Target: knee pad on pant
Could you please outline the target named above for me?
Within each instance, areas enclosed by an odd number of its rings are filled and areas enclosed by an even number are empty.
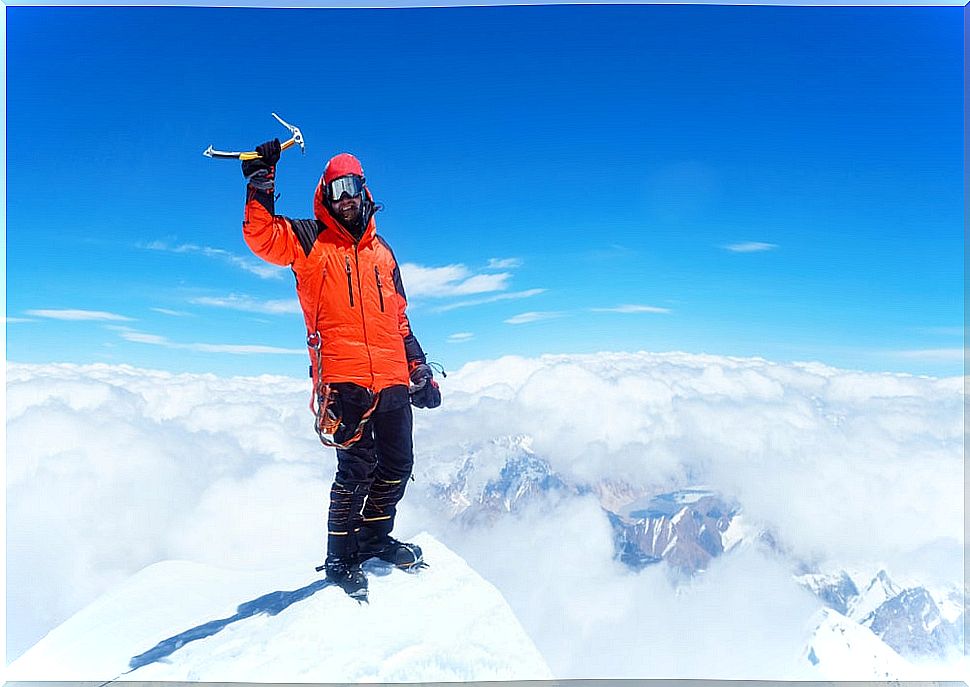
[[[403,497],[407,483],[407,479],[388,479],[377,477],[371,486],[363,511],[363,523],[368,527],[382,527],[381,522],[393,526],[393,519],[396,512],[396,506]]]
[[[330,504],[328,516],[328,530],[333,535],[343,535],[348,533],[359,525],[360,516],[367,493],[367,485],[363,483],[345,484],[335,481],[332,486],[330,496]]]

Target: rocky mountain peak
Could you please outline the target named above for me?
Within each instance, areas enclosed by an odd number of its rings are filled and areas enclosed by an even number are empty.
[[[872,631],[903,656],[945,656],[947,649],[957,641],[957,630],[943,618],[939,608],[929,592],[923,586],[904,590],[885,602],[863,620],[863,624],[868,625]]]
[[[614,527],[616,547],[621,560],[636,568],[663,560],[674,567],[690,574],[706,569],[710,560],[724,552],[723,535],[728,529],[737,511],[725,503],[721,497],[710,491],[694,488],[651,496],[626,508],[624,514],[611,514],[611,521]]]

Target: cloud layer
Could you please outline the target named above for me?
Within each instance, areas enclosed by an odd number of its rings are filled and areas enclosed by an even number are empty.
[[[841,560],[872,559],[920,546],[939,537],[962,539],[963,471],[963,378],[938,379],[837,370],[817,364],[780,365],[763,360],[700,355],[639,353],[504,359],[469,364],[446,379],[449,403],[435,420],[434,436],[484,440],[501,433],[531,435],[535,451],[560,472],[581,481],[604,475],[662,489],[694,482],[706,483],[743,503],[748,516],[771,525],[783,540],[798,546],[805,555]]]
[[[551,497],[488,527],[459,530],[431,486],[454,477],[463,457],[476,452],[476,485],[496,476],[504,463],[503,437],[527,435],[534,451],[570,480],[592,482],[606,478],[657,491],[703,483],[742,503],[747,521],[770,528],[800,557],[844,566],[910,561],[909,575],[921,575],[948,555],[922,566],[913,551],[944,550],[947,539],[962,542],[963,466],[963,381],[844,371],[813,364],[780,365],[761,360],[679,354],[613,354],[511,358],[471,363],[440,381],[446,403],[436,411],[415,411],[416,480],[402,505],[398,531],[403,538],[425,528],[454,548],[501,589],[559,677],[799,677],[793,661],[809,630],[804,624],[817,605],[778,563],[755,550],[719,559],[706,576],[687,585],[670,579],[662,566],[635,575],[614,562],[608,521],[593,497]],[[327,495],[335,464],[333,451],[322,449],[311,429],[307,381],[281,377],[236,378],[160,373],[121,366],[10,365],[7,372],[8,658],[12,659],[50,628],[136,570],[161,559],[186,559],[249,569],[319,563],[324,553]]]

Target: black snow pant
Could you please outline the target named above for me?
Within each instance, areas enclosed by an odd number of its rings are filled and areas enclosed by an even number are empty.
[[[395,386],[382,391],[379,403],[366,426],[360,439],[347,449],[337,449],[337,471],[329,498],[327,557],[351,557],[356,555],[358,538],[388,535],[393,528],[397,505],[403,496],[413,467],[412,414],[407,387]],[[361,416],[372,403],[369,391],[353,384],[336,384],[335,409],[342,418],[342,427],[333,437],[341,444],[354,433]]]

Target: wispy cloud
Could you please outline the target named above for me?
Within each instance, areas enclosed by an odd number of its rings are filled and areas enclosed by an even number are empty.
[[[284,277],[287,269],[256,260],[243,257],[222,249],[192,244],[184,244],[172,245],[164,241],[154,241],[139,246],[144,249],[181,254],[200,254],[206,257],[219,260],[264,279],[280,279]]]
[[[119,333],[123,339],[132,342],[156,345],[161,345],[166,346],[171,344],[165,337],[131,330],[121,330]]]
[[[564,316],[565,313],[554,311],[529,311],[504,320],[504,323],[514,325],[525,324],[543,320],[551,319]]]
[[[189,317],[193,316],[191,313],[164,308],[153,307],[151,310],[158,313],[170,316],[177,317]]]
[[[502,291],[508,288],[508,282],[512,276],[510,273],[504,272],[495,274],[479,274],[471,276],[455,286],[448,295],[461,296]]]
[[[470,332],[458,332],[452,334],[447,337],[446,341],[449,343],[460,343],[468,341],[474,338],[474,334]]]
[[[730,252],[743,253],[762,252],[774,250],[779,247],[775,244],[762,242],[740,242],[726,245],[722,247]]]
[[[20,323],[35,322],[36,320],[30,318],[12,317],[6,317],[6,324],[15,324]]]
[[[627,304],[614,307],[604,308],[589,308],[594,312],[607,312],[627,314],[654,313],[661,314],[671,313],[671,309],[646,305]]]
[[[132,321],[132,318],[109,312],[77,309],[37,309],[25,311],[27,314],[36,317],[66,321]]]
[[[190,302],[194,304],[264,314],[301,314],[301,309],[297,299],[264,300],[257,299],[244,295],[232,294],[225,297],[203,297],[193,298]]]
[[[965,333],[965,329],[961,326],[939,326],[937,327],[922,327],[916,329],[923,333],[939,336],[956,337],[962,337]]]
[[[923,360],[940,361],[960,361],[964,360],[965,352],[963,348],[940,348],[936,349],[908,350],[899,351],[895,351],[894,355],[902,358]]]
[[[262,345],[238,344],[181,343],[172,341],[163,336],[126,329],[119,329],[119,335],[129,342],[160,346],[168,349],[185,350],[207,353],[220,353],[236,355],[274,354],[285,355],[306,355],[306,349],[289,349]]]
[[[509,300],[515,300],[527,298],[541,294],[548,290],[541,287],[522,291],[505,293],[484,298],[466,300],[440,306],[435,308],[433,312],[444,312],[460,308],[480,305],[495,302]]]
[[[522,266],[523,262],[520,258],[511,257],[513,258],[491,258],[488,262],[488,269],[501,270],[516,269]]]
[[[507,272],[495,274],[474,273],[464,265],[457,264],[440,267],[428,267],[412,263],[402,263],[400,267],[408,297],[450,297],[502,291],[508,288],[508,282],[512,275]]]

